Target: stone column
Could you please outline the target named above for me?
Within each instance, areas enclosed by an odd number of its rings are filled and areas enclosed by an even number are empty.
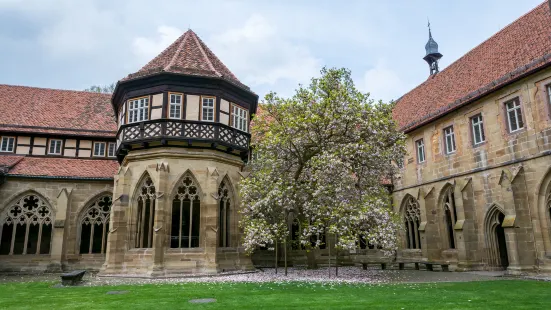
[[[52,264],[48,267],[49,271],[62,271],[66,258],[65,249],[67,230],[66,225],[65,225],[69,208],[71,189],[63,188],[57,196],[56,207],[56,211],[52,234],[51,259]]]
[[[217,253],[217,248],[218,228],[218,200],[213,197],[213,194],[217,194],[218,178],[218,174],[215,167],[208,167],[205,180],[201,187],[203,191],[203,196],[201,202],[201,215],[204,225],[201,233],[204,233],[203,244],[205,253],[204,272],[214,274],[219,271],[219,267]]]
[[[456,242],[457,257],[458,263],[458,269],[467,270],[465,269],[468,264],[467,249],[464,230],[465,218],[465,210],[464,205],[463,194],[462,190],[463,184],[456,182],[453,188],[454,197],[455,199],[454,203],[457,217],[456,222],[453,228],[455,230]]]
[[[119,174],[114,176],[113,202],[110,217],[110,230],[108,234],[108,238],[106,252],[106,260],[99,274],[116,274],[122,272],[125,257],[125,253],[127,249],[128,220],[130,195],[129,193],[132,180],[130,170],[125,167],[121,167]]]
[[[164,258],[166,233],[169,228],[170,222],[167,222],[167,218],[168,208],[170,208],[170,203],[169,199],[170,193],[168,193],[169,173],[168,163],[158,163],[156,171],[157,175],[155,210],[153,229],[153,243],[152,248],[153,264],[150,269],[149,274],[153,277],[164,275]]]

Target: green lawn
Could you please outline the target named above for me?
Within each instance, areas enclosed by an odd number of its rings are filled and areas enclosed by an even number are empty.
[[[233,284],[221,283],[138,285],[87,287],[52,288],[52,283],[18,283],[0,284],[0,309],[165,309],[353,309],[547,309],[551,309],[551,283],[531,281],[510,280],[500,281],[424,284],[361,285],[290,283],[279,284],[275,283],[264,284],[238,283]],[[195,298],[216,298],[218,302],[210,304],[189,304],[189,300]],[[107,291],[128,290],[128,295],[106,295]]]

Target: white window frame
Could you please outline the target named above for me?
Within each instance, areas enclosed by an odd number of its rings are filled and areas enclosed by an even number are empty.
[[[201,120],[204,121],[214,122],[215,116],[215,98],[213,97],[202,97],[201,100]],[[204,117],[207,113],[204,112],[212,112],[212,119],[208,119]],[[206,102],[209,102],[209,105],[205,105]]]
[[[2,136],[1,141],[0,148],[0,152],[13,153],[15,150],[15,137],[11,136]],[[10,140],[11,142],[11,149],[10,146]],[[3,144],[6,143],[6,145]]]
[[[128,124],[140,122],[149,120],[149,97],[139,97],[141,98],[136,98],[128,100]]]
[[[509,132],[512,133],[516,132],[520,130],[524,129],[524,122],[522,118],[522,113],[523,115],[521,108],[520,100],[517,96],[516,98],[509,100],[504,103],[506,112],[506,116],[508,125]],[[517,128],[513,130],[511,120],[512,116],[514,116],[516,123]],[[509,106],[512,102],[513,106],[509,108]],[[522,124],[522,126],[519,125],[519,119]]]
[[[445,150],[446,154],[451,154],[456,152],[456,145],[454,129],[453,125],[445,128],[444,129],[444,140]]]
[[[62,155],[63,147],[63,140],[59,139],[50,139],[49,141],[48,150],[48,154],[51,155]],[[52,152],[52,145],[54,149],[54,152]],[[59,152],[57,152],[57,149],[59,145]]]
[[[471,125],[473,144],[475,146],[483,143],[486,141],[485,138],[483,119],[483,117],[481,113],[471,117]],[[479,137],[477,137],[476,132],[477,127],[478,129]]]
[[[547,100],[548,98],[548,104],[551,105],[551,83],[547,85],[546,84],[547,98],[548,96]]]
[[[248,132],[248,111],[245,109],[241,107],[236,105],[232,105],[232,127],[245,132]]]
[[[183,94],[173,93],[169,93],[169,112],[168,110],[169,119],[181,119],[182,117]],[[176,98],[179,98],[179,102],[177,102]]]
[[[106,153],[106,146],[107,148],[106,142],[94,142],[93,147],[93,157],[105,157]],[[98,151],[100,152],[97,152]]]
[[[108,143],[107,152],[107,156],[110,157],[115,157],[116,155],[116,142],[110,142]]]
[[[415,141],[416,150],[417,156],[417,162],[420,163],[424,163],[426,160],[425,147],[423,138]]]

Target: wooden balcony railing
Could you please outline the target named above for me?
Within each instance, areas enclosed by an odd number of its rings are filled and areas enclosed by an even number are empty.
[[[178,140],[182,141],[215,143],[224,146],[240,151],[249,151],[250,134],[220,123],[199,121],[167,119],[160,119],[122,125],[119,129],[117,135],[117,149],[122,144],[149,142],[161,140],[171,141]]]

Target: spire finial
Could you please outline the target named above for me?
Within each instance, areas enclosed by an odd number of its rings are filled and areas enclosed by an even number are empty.
[[[427,24],[429,31],[429,38],[432,38],[431,30],[430,25],[430,21],[428,17],[427,16],[428,26]]]
[[[430,21],[427,16],[427,25],[429,32],[429,39],[426,45],[425,46],[426,54],[424,58],[423,59],[429,64],[430,70],[430,75],[432,75],[439,72],[438,64],[438,60],[443,56],[438,51],[438,45],[434,40],[432,36],[430,24]]]

